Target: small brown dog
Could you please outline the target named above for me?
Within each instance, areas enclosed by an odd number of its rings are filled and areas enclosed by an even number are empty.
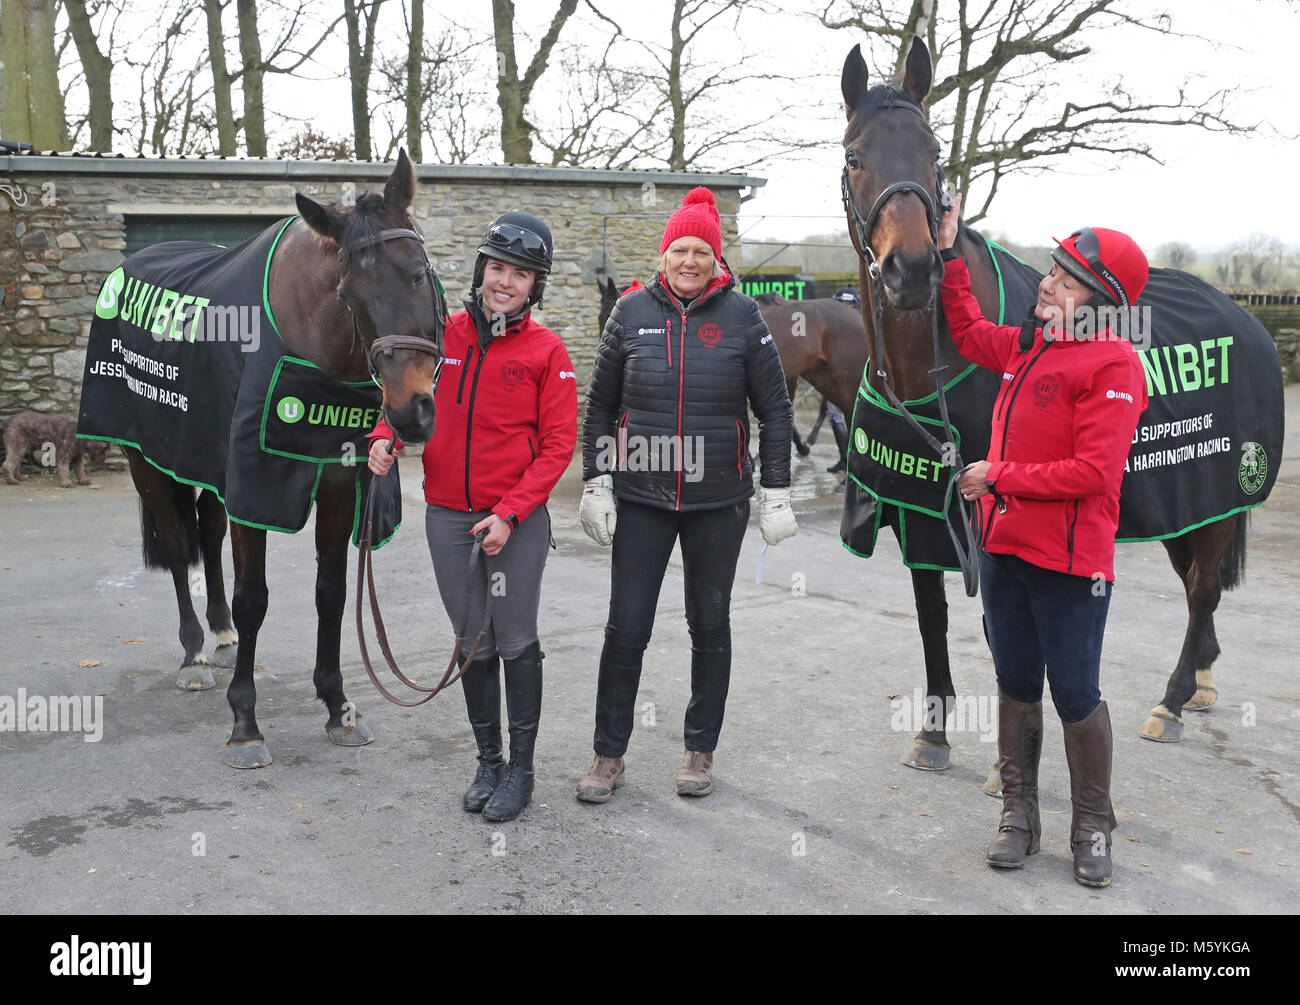
[[[82,485],[91,484],[84,471],[86,458],[99,463],[105,456],[110,444],[100,441],[80,440],[76,438],[77,419],[71,417],[45,414],[32,411],[23,411],[14,415],[5,427],[3,437],[6,455],[3,467],[5,480],[11,485],[26,479],[20,472],[21,461],[29,451],[39,450],[41,464],[48,466],[52,463],[57,466],[61,487],[73,488],[71,467],[76,464],[76,483]]]

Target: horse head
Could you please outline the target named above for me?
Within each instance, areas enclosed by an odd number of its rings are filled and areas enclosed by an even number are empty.
[[[845,162],[842,184],[851,239],[871,278],[882,284],[888,305],[903,311],[925,308],[944,273],[936,242],[940,198],[939,148],[921,106],[931,87],[932,69],[928,49],[918,37],[912,40],[901,89],[883,83],[867,88],[867,68],[859,47],[855,45],[844,62],[841,84],[848,124],[844,138]]]
[[[435,414],[434,393],[442,362],[442,342],[447,313],[443,288],[427,257],[422,238],[408,213],[416,188],[413,166],[403,149],[381,195],[369,192],[358,197],[354,206],[322,205],[298,192],[295,199],[302,219],[317,235],[336,246],[342,269],[336,296],[350,313],[355,337],[360,337],[370,371],[382,388],[385,419],[402,440],[413,443],[426,442],[433,434]]]

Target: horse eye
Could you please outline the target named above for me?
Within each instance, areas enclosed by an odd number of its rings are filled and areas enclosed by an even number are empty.
[[[425,273],[422,271],[412,276],[411,283],[414,288],[420,287],[423,283],[425,279]]]
[[[855,170],[860,168],[860,161],[857,151],[853,149],[846,150],[845,159],[847,166]]]

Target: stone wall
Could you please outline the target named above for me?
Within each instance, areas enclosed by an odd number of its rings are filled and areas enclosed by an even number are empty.
[[[298,190],[320,201],[344,200],[383,185],[392,165],[293,161],[175,161],[15,156],[0,159],[0,281],[3,285],[3,308],[0,312],[0,423],[20,409],[76,414],[89,325],[101,281],[123,261],[126,215],[287,215],[294,212],[293,194]],[[664,222],[691,186],[706,184],[715,192],[723,218],[724,244],[734,243],[741,190],[764,182],[747,176],[469,166],[420,166],[413,216],[425,234],[428,253],[443,280],[454,310],[467,291],[476,249],[491,218],[512,208],[533,212],[551,226],[556,242],[555,265],[538,319],[563,337],[575,364],[580,392],[589,382],[598,336],[598,268],[607,267],[622,286],[652,274]]]

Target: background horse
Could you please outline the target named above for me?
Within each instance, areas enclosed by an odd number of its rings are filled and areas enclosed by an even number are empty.
[[[844,138],[846,211],[852,241],[859,256],[863,319],[869,346],[875,343],[875,308],[881,307],[883,360],[872,360],[869,379],[872,389],[885,387],[878,371],[884,369],[896,395],[905,402],[935,393],[931,368],[947,365],[950,376],[966,366],[940,320],[938,360],[932,347],[932,314],[926,309],[943,274],[926,203],[912,187],[886,192],[900,181],[924,190],[935,213],[941,212],[940,148],[921,110],[932,83],[930,52],[918,37],[910,45],[901,91],[886,85],[867,86],[867,68],[858,46],[853,47],[843,66],[841,84],[848,125]],[[1247,514],[1233,514],[1163,542],[1186,591],[1189,619],[1182,649],[1163,698],[1140,733],[1149,740],[1180,740],[1182,710],[1210,707],[1217,697],[1209,667],[1220,653],[1212,620],[1222,591],[1236,586],[1245,565]],[[954,693],[946,643],[947,611],[942,570],[912,569],[912,576],[927,677],[927,706],[950,709]],[[980,236],[962,224],[955,249],[969,264],[974,295],[986,317],[998,317],[998,287],[987,248]],[[950,766],[950,750],[941,716],[936,729],[922,729],[904,763],[932,771]],[[993,396],[981,417],[966,428],[962,448],[967,463],[987,457]],[[867,206],[879,210],[867,239],[879,269],[880,285],[874,288],[855,221]],[[884,520],[899,533],[899,509],[882,503]]]
[[[283,231],[269,268],[267,300],[286,349],[341,381],[367,381],[372,363],[383,383],[384,417],[406,443],[424,442],[432,435],[434,419],[433,381],[440,358],[422,350],[397,347],[370,356],[370,347],[381,333],[417,337],[440,345],[444,320],[437,278],[429,267],[422,240],[399,239],[416,237],[408,212],[416,185],[412,165],[403,149],[382,193],[359,196],[354,207],[323,206],[298,193],[295,198],[301,217]],[[216,493],[174,480],[132,448],[124,447],[140,501],[145,566],[171,571],[180,613],[180,640],[185,654],[177,686],[192,690],[215,686],[211,670],[203,655],[204,634],[192,604],[187,570],[202,557],[207,585],[207,620],[216,637],[215,663],[235,669],[226,695],[235,720],[225,753],[226,764],[244,769],[269,765],[273,759],[256,721],[253,671],[258,633],[267,610],[266,529],[230,523],[235,575],[232,607],[226,605],[221,560],[228,515]],[[326,732],[332,742],[346,746],[368,744],[374,737],[344,695],[339,664],[341,624],[346,598],[347,547],[355,516],[356,486],[360,464],[323,464],[315,496],[317,642],[314,678],[317,696],[328,708]],[[203,422],[205,416],[191,412],[184,421]]]

